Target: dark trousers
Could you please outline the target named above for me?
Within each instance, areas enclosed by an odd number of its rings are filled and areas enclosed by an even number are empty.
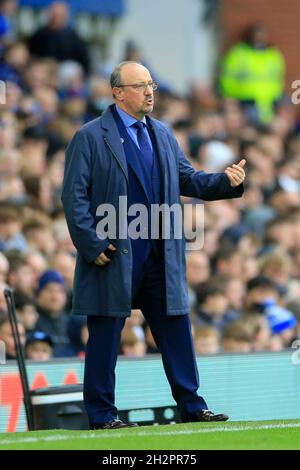
[[[182,418],[207,407],[203,398],[197,395],[199,381],[192,339],[189,315],[166,316],[164,262],[152,251],[140,272],[136,271],[133,277],[132,295],[134,300],[134,304],[138,305],[151,329],[155,341],[161,353],[165,372],[172,390],[172,394],[177,404]],[[89,316],[88,320],[89,338],[86,351],[84,383],[84,400],[91,427],[102,424],[118,417],[115,405],[115,369],[119,348],[121,332],[125,322],[124,318],[105,317],[101,316],[97,317]]]

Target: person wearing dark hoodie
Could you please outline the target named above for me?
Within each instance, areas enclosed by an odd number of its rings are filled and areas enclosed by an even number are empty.
[[[65,311],[66,297],[66,291],[64,279],[62,277],[58,272],[49,270],[42,274],[39,280],[37,291],[37,296],[36,301],[39,318],[36,324],[36,330],[41,331],[52,337],[54,345],[54,357],[65,357],[70,356],[69,344],[69,340],[67,332],[69,317]]]

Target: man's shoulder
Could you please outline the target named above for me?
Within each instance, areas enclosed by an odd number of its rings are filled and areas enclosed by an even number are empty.
[[[170,144],[172,149],[175,150],[176,146],[176,139],[172,129],[170,125],[167,123],[163,121],[158,120],[151,117],[150,119],[149,117],[150,124],[156,135],[160,141],[164,144],[166,144],[166,141]]]
[[[103,130],[101,124],[101,117],[98,117],[86,123],[77,130],[74,136],[75,140],[79,139],[84,142],[91,142],[95,140],[99,140],[99,136],[101,135]]]
[[[77,132],[81,133],[82,134],[87,134],[92,133],[96,131],[99,132],[99,129],[101,129],[101,117],[98,117],[84,124]]]
[[[169,136],[173,136],[173,133],[172,129],[169,125],[169,124],[157,119],[153,118],[154,117],[149,117],[149,121],[151,126],[156,130],[157,130],[161,131]]]
[[[103,129],[107,130],[108,129],[113,125],[114,121],[113,115],[112,114],[111,107],[108,107],[101,116],[94,119],[84,124],[77,132],[82,135],[96,134],[98,136],[103,130]]]

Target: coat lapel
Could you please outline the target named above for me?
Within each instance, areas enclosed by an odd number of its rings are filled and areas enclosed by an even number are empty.
[[[104,130],[104,140],[114,158],[118,161],[117,162],[124,174],[128,183],[129,183],[127,160],[117,126],[113,117],[110,107],[101,115],[101,125]],[[168,155],[166,149],[166,132],[154,123],[156,122],[148,116],[147,118],[148,122],[154,134],[156,141],[159,161],[164,183],[164,194],[166,197],[168,184],[168,175],[167,166]],[[137,176],[144,186],[140,171],[136,171],[136,167],[132,166]]]
[[[105,132],[103,137],[106,145],[107,145],[113,156],[117,161],[126,178],[127,182],[129,182],[127,162],[122,142],[119,134],[118,129],[112,114],[112,113],[109,107],[102,116],[101,119],[101,124]]]
[[[168,167],[167,163],[168,159],[168,155],[166,149],[166,132],[158,126],[156,125],[154,120],[149,117],[147,119],[150,127],[154,134],[157,146],[158,156],[160,165],[164,191],[164,201],[167,194],[168,182]]]

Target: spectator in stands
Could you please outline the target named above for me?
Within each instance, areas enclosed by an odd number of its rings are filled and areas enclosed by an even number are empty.
[[[92,119],[100,116],[106,108],[112,101],[111,94],[111,90],[109,85],[107,81],[102,77],[95,76],[91,80],[89,86],[90,90],[89,97],[87,104],[86,114],[86,122]]]
[[[29,58],[29,51],[27,47],[24,42],[20,41],[16,41],[5,48],[2,59],[0,63],[0,79],[6,82],[12,82],[22,87],[23,85],[22,79],[22,75],[28,64]]]
[[[258,276],[248,281],[244,307],[245,311],[257,311],[263,312],[267,302],[271,300],[273,302],[278,303],[280,296],[280,291],[278,286],[275,282],[268,278],[264,276]]]
[[[0,0],[0,40],[1,48],[13,38],[15,33],[12,20],[15,16],[17,12],[18,0]]]
[[[267,277],[283,287],[287,288],[290,279],[292,275],[292,266],[293,268],[292,260],[288,252],[284,250],[277,249],[266,255],[261,257],[260,261],[261,273],[262,275]]]
[[[42,124],[39,121],[37,125],[26,128],[23,134],[23,137],[20,149],[22,157],[21,163],[21,167],[22,175],[32,175],[40,177],[44,175],[46,167],[47,136]]]
[[[237,319],[240,315],[243,308],[245,295],[245,285],[242,279],[237,277],[224,276],[219,278],[214,278],[223,286],[224,293],[228,302],[226,315],[230,317],[232,320]]]
[[[40,176],[30,174],[23,177],[23,182],[26,189],[27,195],[27,203],[39,210],[48,214],[52,212],[53,208],[53,199],[51,183],[48,175],[44,174],[41,178]]]
[[[196,289],[196,294],[197,302],[195,308],[195,325],[210,326],[215,328],[219,331],[221,331],[227,323],[231,321],[231,318],[226,317],[226,313],[228,306],[228,301],[225,296],[223,288],[219,285],[210,280],[205,283],[199,284]]]
[[[46,361],[50,360],[53,356],[53,352],[54,344],[50,336],[40,331],[34,331],[27,337],[26,342],[25,348],[26,358],[30,360],[39,361]]]
[[[31,332],[35,330],[37,319],[38,321],[38,315],[33,298],[29,297],[29,296],[22,292],[17,290],[18,291],[14,291],[14,297],[16,312],[18,318],[25,328],[26,332],[27,333]]]
[[[291,346],[292,342],[296,339],[297,335],[297,320],[293,313],[286,309],[273,304],[265,308],[265,313],[268,323],[273,335],[279,336],[282,342],[283,348],[287,348]]]
[[[59,252],[63,251],[67,252],[76,258],[76,249],[72,241],[65,218],[60,207],[52,216],[53,224],[52,222],[53,229],[53,233],[55,238],[56,246],[56,251]]]
[[[7,316],[2,314],[0,317],[0,341],[3,341],[5,345],[6,357],[7,360],[16,359],[16,353],[14,340],[10,322]],[[24,347],[26,340],[25,329],[22,323],[18,321],[17,325],[21,343]]]
[[[37,293],[36,303],[39,316],[36,326],[37,330],[49,335],[52,337],[54,344],[54,357],[70,356],[68,332],[67,334],[69,317],[64,310],[66,302],[65,284],[61,275],[55,271],[46,271],[40,278]]]
[[[61,102],[76,97],[86,98],[86,93],[84,81],[84,71],[81,65],[79,63],[69,60],[71,61],[66,61],[60,64],[58,72],[58,79],[59,95]]]
[[[58,212],[61,208],[60,193],[62,184],[63,174],[63,169],[65,154],[64,150],[62,148],[56,152],[52,154],[47,153],[47,160],[48,168],[47,175],[50,181],[51,189],[51,197],[52,201],[51,201],[54,211]],[[65,221],[64,217],[61,218]]]
[[[43,255],[47,257],[52,256],[55,250],[56,246],[55,240],[53,235],[52,224],[51,219],[46,216],[46,214],[35,212],[33,216],[27,219],[24,223],[23,228],[23,232],[26,238],[28,245],[30,249],[39,251]]]
[[[65,282],[66,292],[67,296],[67,300],[65,308],[66,312],[70,312],[72,309],[72,298],[74,278],[76,260],[74,255],[66,251],[60,250],[55,253],[50,264],[50,268],[60,273],[63,278]]]
[[[222,348],[224,352],[237,353],[248,353],[253,350],[253,346],[255,339],[255,329],[251,321],[247,321],[243,318],[239,318],[241,319],[236,320],[225,327],[221,338],[221,342]]]
[[[132,309],[131,311],[131,315],[126,320],[125,325],[133,329],[134,332],[140,341],[145,342],[145,336],[144,327],[141,325],[145,324],[145,321],[142,312],[140,309]]]
[[[0,207],[0,243],[2,251],[16,250],[24,253],[27,250],[28,246],[23,234],[22,233],[22,222],[18,213],[17,209],[11,206],[6,206],[2,204]]]
[[[121,354],[127,357],[144,357],[146,350],[146,346],[144,341],[138,337],[131,325],[128,325],[123,328],[121,336],[120,346],[120,350]]]
[[[56,252],[53,256],[51,263],[51,269],[52,269],[60,273],[63,278],[64,278],[65,284],[68,290],[72,291],[74,279],[75,263],[76,262],[75,257],[71,254],[65,251],[61,250]]]
[[[203,249],[198,251],[191,251],[187,252],[186,259],[186,263],[187,271],[186,269],[187,283],[188,285],[190,302],[193,307],[196,301],[195,287],[199,284],[208,280],[210,276],[210,267],[209,258],[207,254]]]
[[[291,220],[286,216],[278,217],[274,218],[267,223],[264,234],[264,245],[262,253],[266,253],[277,247],[289,251],[293,249],[294,245],[293,233]]]
[[[268,322],[265,316],[258,312],[252,312],[240,318],[247,323],[252,324],[254,329],[254,333],[253,350],[256,351],[266,351],[270,349],[271,335],[271,330]]]
[[[216,328],[209,326],[195,326],[194,328],[193,335],[194,339],[195,351],[198,354],[214,354],[218,353],[220,348],[219,339],[219,332]]]
[[[52,79],[50,72],[53,66],[53,59],[39,59],[31,57],[29,64],[24,73],[23,77],[25,89],[30,95],[33,99],[34,92],[40,88],[46,87],[50,86],[50,83]],[[34,118],[36,113],[38,113],[39,110],[34,99],[34,102],[32,103],[30,111]],[[33,120],[36,121],[36,119]]]
[[[245,32],[241,42],[239,42],[230,49],[224,57],[221,70],[220,85],[221,94],[227,98],[235,98],[243,105],[248,116],[253,122],[270,122],[274,113],[274,105],[282,98],[284,89],[284,82],[285,64],[284,59],[280,51],[276,48],[271,46],[269,42],[267,28],[261,24],[254,24]]]
[[[21,176],[20,178],[21,162],[21,154],[17,149],[12,148],[0,151],[0,202],[15,204],[23,203],[26,199],[26,192]]]
[[[38,57],[49,57],[54,58],[59,62],[70,60],[80,63],[83,67],[86,73],[89,71],[89,57],[87,48],[83,39],[81,39],[72,27],[68,25],[69,21],[69,9],[67,3],[61,2],[54,2],[49,6],[48,13],[48,20],[47,24],[36,31],[30,39],[29,43],[31,52],[34,55]]]
[[[235,277],[241,278],[243,271],[243,261],[241,253],[236,249],[237,248],[230,244],[220,248],[220,249],[216,254],[214,262],[215,266],[216,274],[221,275]]]
[[[38,282],[40,277],[43,273],[43,272],[47,270],[48,265],[47,261],[45,257],[40,251],[32,249],[30,249],[25,255],[25,259],[28,265],[30,266],[33,278],[33,282],[34,290],[35,293],[38,286]]]
[[[296,192],[288,192],[285,190],[280,188],[276,188],[272,193],[269,198],[268,202],[270,206],[274,209],[278,215],[284,217],[287,213],[295,208],[299,207],[300,203],[300,195]]]
[[[26,295],[32,296],[34,292],[34,281],[33,274],[30,267],[27,262],[24,255],[17,251],[11,251],[7,253],[7,258],[9,262],[9,270],[8,274],[7,279],[8,284],[15,290],[17,290]]]

